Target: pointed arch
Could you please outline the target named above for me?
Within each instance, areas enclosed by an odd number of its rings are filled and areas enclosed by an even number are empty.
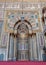
[[[23,22],[20,20],[18,21],[14,24],[14,29],[16,29],[17,31],[18,26],[23,23],[27,25],[30,31],[32,27],[32,25],[26,20],[23,21]]]

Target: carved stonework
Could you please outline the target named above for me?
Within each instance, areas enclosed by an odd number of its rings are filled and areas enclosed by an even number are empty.
[[[42,58],[43,52],[43,48],[45,42],[46,44],[46,39],[44,43],[44,35],[43,35],[45,31],[46,31],[46,24],[43,28],[43,25],[41,24],[45,23],[46,23],[46,4],[45,0],[44,1],[43,3],[43,0],[39,0],[35,1],[37,0],[33,0],[27,1],[28,0],[23,0],[23,3],[22,0],[19,1],[15,0],[11,2],[11,0],[8,0],[8,3],[7,0],[6,1],[5,3],[4,1],[0,3],[0,21],[4,20],[2,21],[4,21],[3,25],[3,29],[1,35],[2,36],[1,39],[1,43],[0,48],[6,48],[4,49],[8,52],[6,52],[7,57],[9,53],[9,56],[7,60],[16,60],[14,61],[19,60],[36,60],[34,61],[38,60],[42,61],[40,60],[44,60]],[[44,32],[43,30],[44,28]],[[1,33],[1,29],[0,31]],[[42,22],[43,20],[43,23]],[[43,34],[42,33],[43,31]]]

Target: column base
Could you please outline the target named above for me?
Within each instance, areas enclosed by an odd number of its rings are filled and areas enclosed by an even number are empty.
[[[9,58],[8,61],[16,61],[16,58]]]
[[[14,60],[12,61],[16,61],[16,57],[12,59]]]

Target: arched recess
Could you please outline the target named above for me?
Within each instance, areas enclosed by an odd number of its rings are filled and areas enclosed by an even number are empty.
[[[29,60],[29,46],[28,39],[29,35],[28,37],[29,31],[28,26],[26,24],[22,23],[18,26],[17,31],[17,60],[19,60],[24,61],[25,59],[25,61],[28,60]]]
[[[17,44],[17,50],[16,48],[17,52],[16,55],[17,53],[16,58],[17,62],[19,60],[23,61],[24,59],[25,61],[30,60],[30,56],[29,53],[30,55],[29,44],[29,34],[31,33],[32,35],[32,27],[30,23],[26,20],[20,20],[16,22],[14,26],[14,35],[16,30],[17,31],[16,34],[17,41],[16,46]],[[23,51],[24,49],[24,53]],[[22,28],[22,29],[21,30],[21,28]]]

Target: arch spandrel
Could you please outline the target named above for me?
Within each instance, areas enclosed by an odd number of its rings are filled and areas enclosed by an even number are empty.
[[[4,21],[8,23],[8,20],[9,20],[8,15],[9,13],[16,13],[16,14],[14,14],[15,15],[15,18],[12,19],[10,19],[9,24],[13,28],[15,24],[15,31],[10,29],[10,28],[8,29],[8,25],[7,25],[7,31],[9,31],[10,30],[11,33],[13,31],[14,33],[17,33],[17,28],[19,24],[21,24],[21,22],[18,22],[19,20],[21,20],[21,16],[20,15],[18,15],[18,13],[14,10],[11,11],[11,10],[6,11],[6,16],[5,16],[7,21]],[[29,33],[32,33],[31,28],[33,25],[31,24],[31,22],[30,22],[31,20],[30,21],[31,17],[29,16],[29,17],[27,16],[27,19],[25,15],[24,20],[26,21],[22,23],[25,23],[28,27],[29,28]],[[11,25],[12,22],[12,25]],[[28,14],[28,12],[27,13]],[[17,15],[17,16],[16,15]],[[13,26],[13,27],[12,26]]]

